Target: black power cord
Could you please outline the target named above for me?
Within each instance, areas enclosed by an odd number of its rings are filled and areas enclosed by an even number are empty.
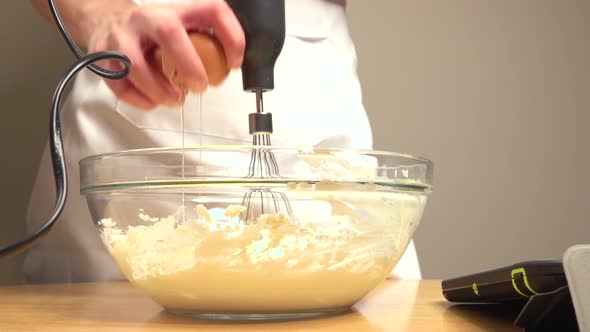
[[[112,51],[97,52],[84,55],[68,32],[58,12],[53,0],[48,0],[52,15],[61,33],[69,47],[76,56],[78,60],[66,70],[65,74],[60,80],[53,96],[50,120],[50,151],[56,187],[56,204],[47,221],[32,233],[13,243],[0,248],[0,258],[14,255],[27,249],[45,236],[55,224],[65,205],[67,196],[67,176],[61,131],[60,116],[59,112],[64,91],[71,80],[83,69],[88,68],[96,74],[104,78],[116,80],[127,77],[131,69],[131,62],[125,55]],[[120,71],[110,71],[93,64],[102,60],[116,60],[124,65],[124,69]]]

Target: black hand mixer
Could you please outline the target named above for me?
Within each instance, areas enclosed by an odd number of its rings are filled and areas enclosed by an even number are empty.
[[[274,89],[274,67],[285,40],[285,0],[226,0],[242,25],[246,39],[246,48],[242,67],[243,89],[256,94],[256,112],[249,115],[249,130],[253,138],[253,149],[247,178],[256,178],[279,177],[278,165],[272,152],[263,146],[270,146],[270,135],[273,131],[272,114],[263,111],[263,93]],[[116,80],[127,77],[131,69],[131,62],[125,55],[111,51],[95,52],[85,56],[66,29],[53,0],[47,0],[56,24],[71,50],[78,59],[65,73],[58,85],[53,96],[50,119],[50,150],[56,186],[56,205],[46,222],[26,237],[6,246],[0,248],[0,258],[13,255],[27,249],[43,238],[55,224],[65,205],[67,197],[67,177],[61,132],[59,109],[65,89],[78,72],[86,68],[103,78]],[[243,219],[253,221],[255,203],[259,204],[257,211],[261,213],[276,213],[283,210],[293,221],[291,208],[286,196],[282,193],[253,187],[244,197],[244,204],[247,208]],[[107,59],[118,61],[124,65],[124,69],[120,71],[109,71],[94,64]]]
[[[246,40],[246,46],[242,68],[243,90],[255,93],[256,99],[256,112],[249,114],[249,132],[253,137],[254,150],[252,150],[247,178],[257,179],[280,178],[278,163],[270,148],[264,148],[271,145],[270,135],[273,131],[272,114],[264,111],[263,98],[263,93],[274,89],[274,67],[283,47],[285,39],[285,0],[226,0],[236,15],[244,31]],[[262,214],[285,214],[290,221],[295,221],[289,200],[284,193],[266,188],[253,186],[243,199],[243,205],[247,208],[242,216],[246,223],[256,222],[256,216]]]

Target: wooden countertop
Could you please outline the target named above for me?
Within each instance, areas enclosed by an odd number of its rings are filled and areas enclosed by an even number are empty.
[[[199,321],[178,317],[163,311],[161,307],[126,282],[49,285],[31,285],[0,287],[0,332],[22,331],[64,331],[168,331],[358,331],[522,331],[512,325],[513,313],[491,312],[480,307],[452,305],[444,300],[440,290],[440,281],[407,281],[387,280],[354,307],[353,311],[335,316],[307,320],[259,323],[238,323]]]

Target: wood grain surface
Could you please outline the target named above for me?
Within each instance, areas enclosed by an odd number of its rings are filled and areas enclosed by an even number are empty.
[[[387,280],[354,307],[352,311],[334,316],[305,320],[259,323],[238,323],[194,320],[169,314],[149,298],[126,282],[43,285],[31,285],[0,287],[0,332],[22,331],[69,332],[108,331],[385,331],[521,331],[512,325],[515,313],[503,311],[498,308],[453,305],[445,301],[441,293],[440,282],[435,280],[415,281]]]

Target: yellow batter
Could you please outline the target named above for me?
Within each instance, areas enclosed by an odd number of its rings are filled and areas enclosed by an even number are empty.
[[[425,195],[408,194],[376,191],[373,185],[359,185],[351,190],[350,185],[343,187],[332,184],[316,184],[313,190],[302,184],[291,186],[288,193],[313,199],[294,199],[291,203],[297,220],[293,222],[282,214],[260,215],[256,223],[246,224],[238,217],[245,207],[234,205],[227,206],[222,216],[213,214],[203,205],[196,205],[198,219],[182,221],[175,215],[160,219],[144,214],[139,216],[145,225],[120,229],[115,220],[104,219],[99,222],[102,238],[125,275],[134,284],[147,292],[165,308],[202,313],[278,313],[311,312],[334,309],[344,309],[352,305],[371,290],[389,274],[403,253],[421,216],[426,200]]]

